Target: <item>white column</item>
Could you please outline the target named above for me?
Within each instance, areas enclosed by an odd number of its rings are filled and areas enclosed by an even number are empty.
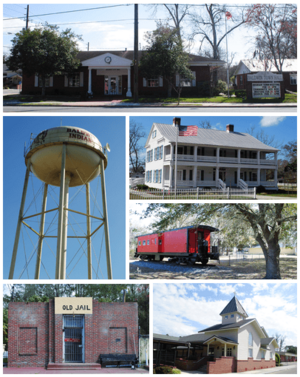
[[[170,170],[169,171],[170,187],[172,188],[173,186],[173,167],[171,164],[169,167]]]
[[[196,187],[197,187],[197,166],[194,166],[193,171],[193,186]]]
[[[69,186],[71,178],[70,174],[66,173],[65,176],[65,187],[63,211],[64,211],[63,216],[63,230],[62,243],[61,264],[61,279],[66,279],[66,271],[67,251],[67,241],[68,213],[69,191]]]
[[[260,175],[261,169],[259,169],[261,168],[257,169],[257,183],[259,187],[260,184]]]
[[[240,162],[241,151],[242,150],[238,149],[238,162],[240,165],[241,160]]]
[[[93,94],[92,89],[92,69],[90,68],[88,68],[88,73],[89,71],[88,78],[88,92],[89,94]]]
[[[128,70],[128,89],[126,95],[128,97],[132,97],[131,86],[131,67],[129,67]]]
[[[226,342],[224,345],[224,354],[225,358],[227,354],[226,351],[227,351],[226,348]]]
[[[207,345],[207,357],[209,354],[209,342]]]
[[[170,153],[171,151],[171,163],[172,163],[174,156],[174,147],[171,143],[170,145],[171,149]]]
[[[219,184],[217,184],[219,177],[219,167],[216,167],[216,186]]]
[[[277,175],[277,170],[278,169],[274,170],[274,182],[276,185],[277,187],[277,178],[278,180]]]
[[[239,167],[238,166],[237,173],[237,185],[238,185],[240,178],[240,172],[241,168]]]
[[[260,151],[257,151],[257,163],[259,166],[260,162]]]
[[[197,152],[198,148],[195,144],[194,149],[194,162],[197,162]]]
[[[217,163],[219,163],[220,159],[220,147],[218,147],[217,150]]]

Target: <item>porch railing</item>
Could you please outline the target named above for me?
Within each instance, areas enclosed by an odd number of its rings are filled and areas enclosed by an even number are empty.
[[[250,164],[256,164],[256,165],[258,164],[258,160],[257,159],[245,158],[241,158],[240,161],[241,163]]]
[[[208,162],[215,162],[217,161],[217,157],[215,156],[197,156],[197,161]]]
[[[238,179],[237,186],[246,191],[248,190],[248,185],[244,180],[240,179]]]
[[[224,182],[220,179],[218,179],[217,182],[217,187],[222,190],[225,191],[226,189],[226,183]]]
[[[232,157],[220,157],[219,160],[220,158],[220,162],[235,163],[239,162],[238,161],[238,158]]]
[[[276,162],[278,161],[274,160],[260,159],[260,164],[267,165],[275,165],[278,163]]]

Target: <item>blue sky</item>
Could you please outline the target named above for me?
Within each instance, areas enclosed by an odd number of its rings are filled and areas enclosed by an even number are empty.
[[[197,283],[193,284],[187,283],[169,283],[153,284],[154,295],[153,298],[153,333],[166,334],[173,336],[180,336],[193,334],[210,326],[221,323],[221,317],[219,314],[235,294],[250,318],[256,318],[259,324],[264,327],[271,338],[276,332],[286,337],[286,345],[297,345],[297,284],[281,282],[279,283],[268,283],[261,281],[250,283]]]
[[[214,129],[226,131],[226,124],[234,124],[234,130],[238,132],[248,132],[246,131],[254,125],[256,132],[263,130],[266,135],[275,136],[275,139],[282,145],[286,145],[289,141],[293,141],[297,139],[297,118],[294,116],[181,116],[181,125],[198,125],[203,121],[209,121]],[[130,116],[130,122],[134,122],[142,126],[146,134],[145,138],[141,139],[140,144],[144,146],[153,123],[159,123],[172,124],[174,116]],[[278,158],[282,158],[282,156],[279,152]]]
[[[78,43],[81,50],[86,50],[88,41],[90,44],[90,50],[108,50],[133,49],[133,28],[134,4],[120,4],[116,7],[110,7],[117,4],[107,4],[99,2],[94,4],[30,4],[29,12],[30,18],[29,26],[34,27],[43,23],[56,24],[63,29],[70,27],[77,35],[81,35],[83,40]],[[3,9],[3,13],[4,19],[17,17],[20,19],[13,19],[3,22],[4,40],[3,38],[4,53],[7,53],[11,44],[11,40],[16,32],[20,31],[25,25],[24,17],[26,13],[26,3],[22,4],[4,4]],[[252,56],[251,50],[252,30],[244,27],[235,30],[228,38],[228,46],[229,56],[234,53],[234,62],[238,63],[240,59]],[[165,23],[168,19],[168,15],[162,4],[157,10],[155,15],[148,4],[139,4],[139,42],[142,48],[145,47],[144,33],[156,29],[156,21],[160,20]],[[200,39],[197,35],[194,39],[194,43],[190,44],[190,52],[197,53],[200,45]],[[83,9],[94,8],[91,10],[87,11],[41,16],[50,13],[55,13],[73,10],[84,10]],[[186,36],[186,42],[191,31],[190,22],[187,20],[184,25]],[[234,4],[231,4],[231,8],[227,10],[232,12],[236,11]],[[225,38],[221,44],[222,50],[225,50]],[[228,21],[228,30],[233,21]]]
[[[8,278],[8,274],[12,252],[25,175],[24,150],[24,142],[28,143],[31,133],[36,134],[48,128],[58,127],[62,121],[62,125],[84,128],[96,136],[104,147],[108,142],[112,151],[108,155],[108,165],[105,173],[107,196],[107,202],[111,249],[112,267],[114,279],[125,279],[125,273],[125,160],[125,117],[110,117],[106,116],[96,117],[67,116],[59,117],[40,116],[28,117],[22,116],[18,117],[4,117],[3,136],[4,166],[3,184],[4,188],[3,213],[4,255],[4,278]],[[71,265],[66,269],[70,279],[87,278],[87,262],[84,253],[77,240],[68,239],[68,261]],[[102,240],[103,234],[102,230],[95,235],[94,246],[92,254],[94,271],[92,275],[95,279],[97,271],[99,278],[107,278],[104,242]],[[21,234],[14,278],[18,278],[25,264],[24,244],[27,260],[34,249],[31,242],[31,238],[34,245],[37,237],[23,226],[23,235]],[[54,278],[56,247],[56,240],[49,239],[49,245],[44,243],[42,259],[45,267],[41,267],[41,278],[47,279],[47,271],[50,277]],[[29,182],[25,210],[33,203],[27,215],[40,212],[41,204],[41,195],[38,191],[42,183],[34,176]],[[80,192],[75,188],[70,188],[70,208],[85,212],[85,191]],[[92,198],[94,194],[98,198],[97,202],[102,210],[102,202],[100,181],[98,178],[91,182],[91,213],[93,210],[96,217],[99,213],[95,209]],[[76,218],[69,214],[69,221],[73,224],[69,226],[69,235],[73,233],[73,227],[79,232],[85,229],[85,218]],[[55,195],[59,194],[56,188],[53,193],[49,194],[47,209],[55,208]],[[29,278],[34,278],[35,254],[29,265],[28,272]],[[39,227],[37,220],[32,218],[31,226],[38,231]],[[46,230],[53,218],[50,213],[46,217]],[[25,270],[21,278],[27,278],[27,270]],[[56,234],[56,228],[52,226],[53,234]],[[100,265],[98,265],[100,251],[101,249]],[[37,199],[36,203],[32,200],[35,195]],[[94,222],[93,230],[97,227]],[[76,225],[76,221],[80,224]]]

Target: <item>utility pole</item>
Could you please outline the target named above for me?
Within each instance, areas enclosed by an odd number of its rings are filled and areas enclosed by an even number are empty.
[[[135,4],[134,7],[134,55],[134,102],[138,102],[138,4]]]
[[[27,9],[26,20],[26,30],[28,30],[29,16],[29,5],[27,5]]]

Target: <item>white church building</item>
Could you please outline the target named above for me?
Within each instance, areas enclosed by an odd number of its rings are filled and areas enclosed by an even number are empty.
[[[279,150],[263,143],[251,135],[234,130],[234,125],[230,124],[226,126],[226,131],[198,128],[196,136],[177,136],[178,128],[181,124],[181,118],[174,118],[172,124],[153,123],[145,145],[146,151],[145,178],[145,184],[150,187],[159,189],[175,187],[175,149],[177,137],[177,188],[218,188],[225,189],[229,186],[245,189],[262,185],[267,189],[277,189],[277,172],[278,168],[277,155]]]

